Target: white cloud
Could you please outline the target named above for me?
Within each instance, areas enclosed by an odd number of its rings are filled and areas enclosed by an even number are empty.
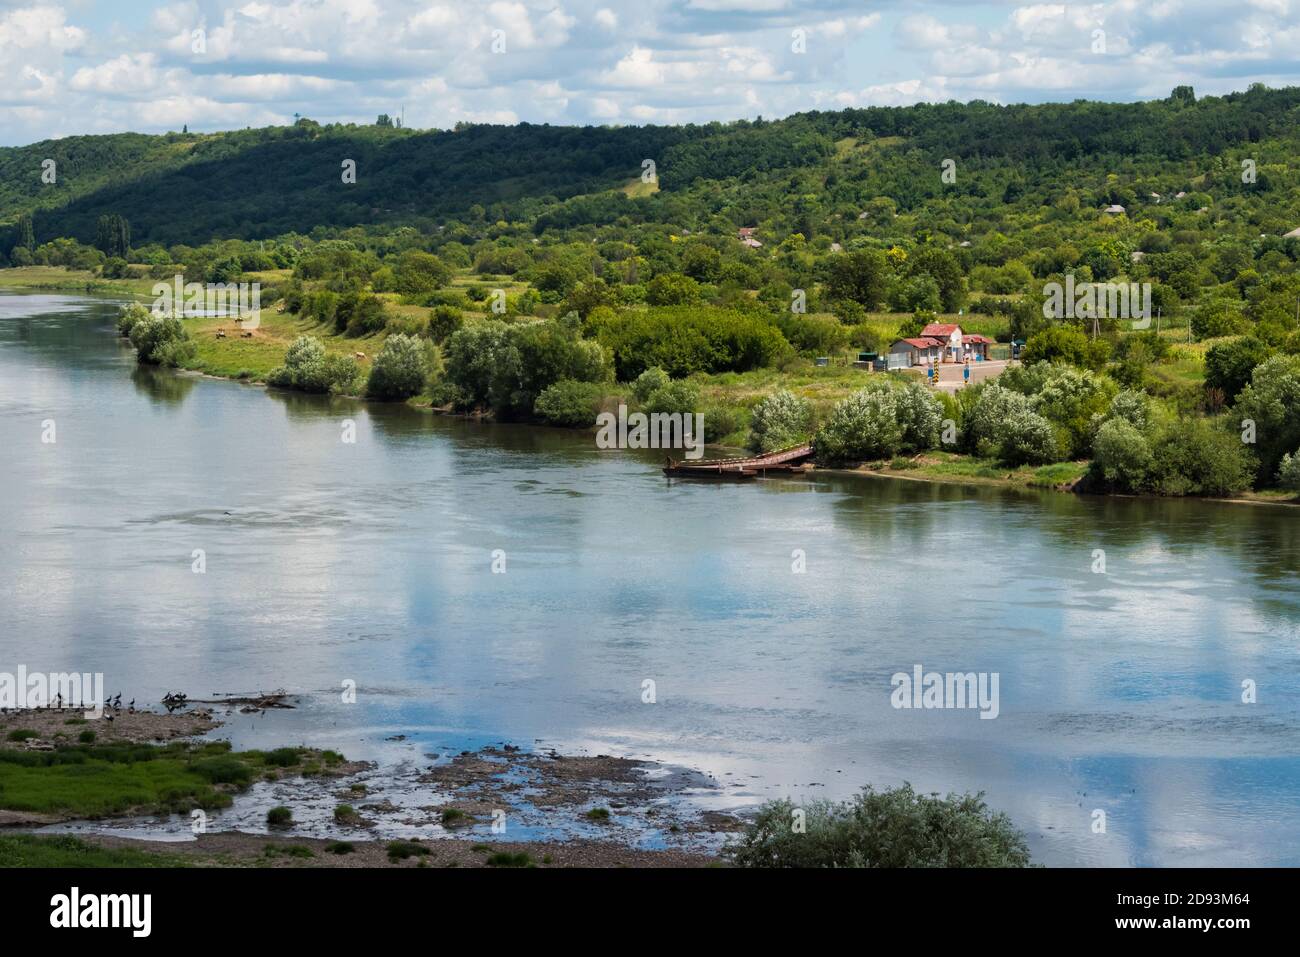
[[[1226,7],[1218,0],[1105,0],[1083,3],[963,3],[946,0],[884,1],[868,12],[855,0],[368,0],[157,0],[144,18],[70,0],[0,0],[0,136],[10,143],[99,130],[227,127],[289,121],[295,112],[325,121],[364,121],[405,108],[409,124],[446,126],[467,119],[506,121],[512,117],[551,123],[676,122],[768,116],[854,104],[981,98],[1004,102],[1083,96],[1125,99],[1166,94],[1173,85],[1191,82],[1201,93],[1242,89],[1252,81],[1295,82],[1300,60],[1300,0],[1250,0]],[[504,31],[506,53],[492,53],[493,30]],[[795,29],[805,32],[806,53],[791,47]],[[1105,53],[1094,50],[1094,30],[1104,30]],[[202,31],[202,50],[195,52],[195,31]]]

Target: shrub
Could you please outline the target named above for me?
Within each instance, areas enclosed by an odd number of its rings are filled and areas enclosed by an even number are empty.
[[[464,326],[463,314],[459,309],[446,305],[439,305],[434,307],[428,321],[428,335],[435,342],[440,344]]]
[[[188,768],[212,784],[226,784],[243,785],[251,781],[252,773],[249,767],[238,759],[228,756],[214,756],[193,760]]]
[[[165,364],[176,357],[174,349],[165,349],[168,343],[187,339],[188,335],[180,319],[169,316],[146,315],[131,326],[129,336],[131,343],[137,350],[137,357],[140,362],[152,364]]]
[[[1283,456],[1278,472],[1277,479],[1278,484],[1281,488],[1294,491],[1300,491],[1300,450],[1294,453],[1289,453]]]
[[[278,827],[286,827],[292,825],[292,812],[288,807],[282,806],[277,806],[268,810],[267,815],[267,822],[269,826]]]
[[[1161,431],[1152,445],[1152,487],[1162,495],[1228,495],[1248,488],[1257,462],[1238,435],[1199,419],[1177,419]]]
[[[536,415],[550,425],[569,427],[593,426],[605,391],[600,384],[567,379],[548,386],[537,398],[534,409]]]
[[[749,449],[759,452],[767,452],[793,445],[806,439],[812,427],[812,409],[808,401],[787,390],[781,390],[762,399],[754,406],[751,416],[751,429],[748,442]]]
[[[1252,420],[1255,424],[1257,443],[1255,447],[1259,468],[1258,477],[1261,482],[1270,482],[1277,473],[1283,455],[1296,450],[1300,443],[1300,358],[1275,355],[1257,366],[1252,374],[1251,381],[1242,391],[1234,408],[1236,420]]]
[[[1241,337],[1229,341],[1218,343],[1208,349],[1205,355],[1205,387],[1209,389],[1216,388],[1222,390],[1226,401],[1233,402],[1249,382],[1255,368],[1276,352],[1270,345],[1254,337]]]
[[[271,385],[313,393],[348,393],[354,388],[360,371],[357,363],[352,357],[335,354],[327,354],[321,342],[313,336],[298,336],[286,352],[284,365],[274,370],[267,378]]]
[[[397,840],[387,843],[387,854],[391,861],[405,860],[411,857],[423,857],[430,854],[430,849],[414,841]]]
[[[671,381],[650,394],[643,405],[646,412],[693,414],[700,409],[700,391],[692,384],[684,381]]]
[[[894,455],[900,448],[904,431],[898,421],[894,391],[887,389],[871,389],[858,392],[839,403],[835,408],[826,424],[819,430],[815,438],[816,458],[828,463],[841,463],[885,458]]]
[[[402,400],[419,393],[424,389],[429,371],[424,345],[418,338],[400,334],[387,338],[371,369],[367,385],[367,393],[372,397],[387,400]]]
[[[1198,340],[1235,334],[1241,332],[1247,323],[1236,304],[1223,299],[1213,299],[1196,308],[1193,312],[1190,320],[1191,330]]]
[[[84,730],[78,734],[78,741],[83,744],[90,744],[94,742],[96,738],[96,733],[92,730]]]
[[[1057,460],[1059,456],[1054,430],[1051,423],[1033,411],[1029,397],[995,384],[981,385],[973,405],[965,416],[963,438],[969,449],[981,455],[993,457],[1008,464],[1041,464]]]
[[[699,372],[747,371],[771,365],[792,349],[770,317],[736,310],[699,306],[655,308],[621,314],[600,331],[600,341],[611,353],[620,381],[631,381],[647,368],[658,366],[677,379]]]
[[[1144,392],[1133,390],[1125,390],[1117,394],[1112,400],[1106,416],[1106,421],[1121,420],[1140,430],[1146,429],[1150,415],[1150,402]]]
[[[850,329],[832,315],[806,315],[782,313],[778,323],[779,329],[790,344],[801,354],[812,356],[829,356],[840,352],[848,345],[850,338]]]
[[[641,373],[633,383],[633,394],[638,402],[644,403],[654,391],[665,386],[671,381],[669,376],[662,368],[652,367]]]
[[[453,334],[446,342],[446,379],[460,390],[465,407],[488,407],[501,418],[525,418],[533,415],[537,398],[550,385],[566,379],[588,382],[607,382],[611,375],[605,351],[598,343],[580,339],[576,323],[561,319],[514,324],[497,321],[482,322]]]
[[[343,841],[334,841],[325,845],[324,850],[328,853],[339,855],[345,855],[355,852],[355,847],[351,842]]]
[[[704,407],[703,434],[705,442],[715,443],[735,433],[743,431],[747,426],[747,417],[744,410],[731,405],[721,404],[711,404]]]
[[[150,311],[138,303],[132,303],[121,307],[116,323],[116,327],[120,336],[129,337],[131,330],[137,322],[150,317]]]
[[[1030,336],[1022,352],[1021,359],[1027,365],[1038,361],[1063,362],[1084,368],[1096,370],[1102,368],[1109,357],[1109,344],[1103,339],[1090,339],[1080,330],[1065,326],[1053,326]]]
[[[10,742],[21,742],[40,737],[36,731],[28,729],[16,729],[9,732],[6,737]]]
[[[652,306],[677,306],[698,303],[701,298],[699,283],[690,277],[672,273],[665,273],[654,277],[646,286],[646,302]]]
[[[877,791],[869,787],[849,802],[817,802],[804,807],[804,828],[801,834],[792,827],[796,805],[786,800],[765,803],[739,840],[725,849],[728,856],[741,867],[856,868],[945,867],[1029,867],[1030,856],[1024,837],[1005,814],[990,812],[980,794],[949,795],[945,798],[918,794],[907,783],[897,788]]]
[[[902,430],[900,450],[914,452],[932,448],[938,444],[941,424],[944,417],[944,406],[931,390],[914,381],[895,391],[895,400],[897,421]]]
[[[1123,491],[1136,492],[1146,487],[1153,465],[1152,451],[1146,438],[1137,426],[1125,419],[1116,417],[1108,420],[1099,428],[1094,444],[1093,474],[1108,486]]]
[[[485,861],[487,866],[496,867],[527,868],[533,866],[531,857],[525,852],[495,852],[487,857]]]

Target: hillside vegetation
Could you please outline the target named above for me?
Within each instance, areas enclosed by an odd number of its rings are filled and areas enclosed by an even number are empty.
[[[448,132],[316,123],[225,133],[80,137],[0,151],[0,262],[34,285],[33,270],[63,267],[85,282],[258,281],[271,316],[252,333],[206,318],[123,327],[145,361],[263,379],[283,388],[355,393],[579,427],[621,400],[652,411],[704,411],[709,439],[760,446],[815,435],[822,461],[891,463],[973,474],[1024,468],[1077,477],[1100,490],[1185,494],[1288,493],[1300,483],[1300,239],[1286,235],[1300,226],[1300,90],[1255,87],[1237,94],[1199,99],[1185,86],[1158,102],[998,106],[982,102],[800,114],[783,120],[673,127],[462,126]],[[850,366],[859,351],[881,351],[937,320],[995,339],[995,359],[1022,341],[1024,366],[948,395],[919,384],[915,371],[881,375]],[[1053,310],[1053,283],[1144,285],[1153,317]],[[43,160],[54,159],[57,182],[42,182]]]

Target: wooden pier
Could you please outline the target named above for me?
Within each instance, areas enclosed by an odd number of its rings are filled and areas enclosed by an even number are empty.
[[[770,474],[803,474],[811,469],[810,460],[813,456],[813,449],[810,442],[756,456],[696,461],[668,459],[663,471],[665,475],[672,477],[738,479],[751,479]]]

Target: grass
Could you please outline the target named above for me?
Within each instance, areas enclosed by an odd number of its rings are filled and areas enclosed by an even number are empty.
[[[10,748],[0,750],[0,809],[91,818],[134,812],[185,812],[195,808],[221,808],[231,804],[231,793],[285,765],[269,762],[267,753],[259,751],[232,752],[227,742],[148,744],[96,744],[83,742],[46,751],[22,751]],[[313,758],[315,752],[301,751],[298,756],[303,763]]]
[[[355,852],[355,847],[351,842],[343,841],[336,841],[326,844],[324,850],[328,853],[338,855],[343,855],[350,854]]]
[[[276,806],[268,810],[267,815],[267,822],[269,826],[276,827],[287,827],[293,825],[292,810],[284,806]]]
[[[608,822],[611,816],[608,809],[601,807],[593,808],[586,812],[585,817],[590,820],[601,823]]]
[[[525,868],[535,866],[530,856],[524,852],[497,852],[490,855],[485,862],[490,867]]]
[[[430,855],[430,850],[417,842],[411,841],[402,841],[398,840],[387,843],[387,851],[389,859],[394,862],[412,857],[424,857]]]
[[[104,279],[86,270],[70,270],[63,267],[43,266],[0,269],[0,287],[33,290],[67,290],[116,293],[144,298],[152,298],[152,287],[157,280],[148,278],[134,279]]]
[[[187,867],[191,864],[184,856],[135,850],[102,848],[68,835],[42,836],[27,834],[0,834],[0,868],[132,868]]]
[[[293,844],[267,844],[263,850],[263,855],[267,857],[283,857],[304,859],[309,858],[315,858],[315,852],[305,845]]]
[[[39,737],[38,732],[28,729],[14,729],[8,733],[7,740],[14,742],[21,742]]]
[[[1012,467],[1003,465],[992,459],[939,451],[931,451],[914,458],[896,458],[886,463],[869,464],[868,468],[873,471],[933,481],[1043,488],[1051,488],[1070,483],[1082,477],[1088,468],[1089,462],[1062,462],[1037,467],[1029,466]]]

